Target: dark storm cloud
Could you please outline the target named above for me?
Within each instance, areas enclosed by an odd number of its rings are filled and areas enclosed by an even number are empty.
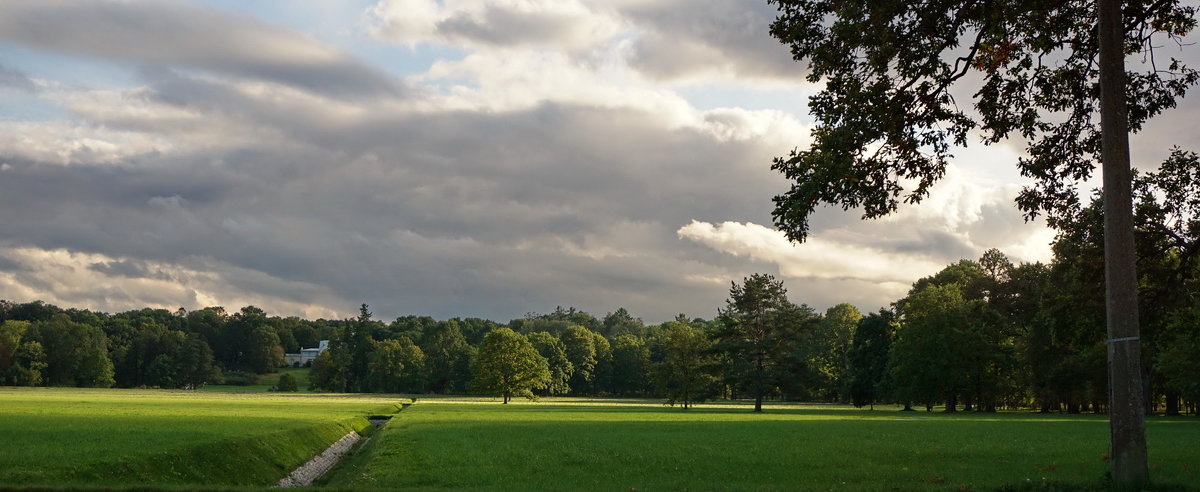
[[[341,97],[362,97],[402,93],[401,85],[381,71],[307,37],[253,20],[181,3],[160,1],[135,2],[44,0],[8,0],[0,3],[0,40],[26,45],[40,50],[154,66],[176,66],[201,69],[228,75],[265,80]]]

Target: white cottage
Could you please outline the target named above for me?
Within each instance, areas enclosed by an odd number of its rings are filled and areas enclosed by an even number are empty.
[[[292,367],[302,367],[310,364],[316,357],[322,353],[328,348],[329,340],[321,340],[317,348],[302,348],[299,353],[285,353],[285,359],[288,365]]]

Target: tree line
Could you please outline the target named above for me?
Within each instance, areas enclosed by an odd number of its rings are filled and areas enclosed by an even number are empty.
[[[341,392],[493,394],[504,398],[555,395],[653,397],[686,407],[713,398],[750,398],[759,410],[764,400],[829,401],[865,406],[886,402],[927,409],[993,411],[1005,407],[1067,412],[1105,412],[1107,388],[1102,208],[1098,196],[1073,214],[1054,219],[1055,236],[1051,263],[1014,263],[998,250],[989,250],[978,259],[958,261],[914,283],[906,295],[885,309],[864,315],[847,303],[820,312],[789,300],[783,282],[759,273],[732,284],[728,298],[712,320],[681,315],[664,323],[646,324],[622,308],[600,317],[570,307],[500,323],[475,317],[438,320],[425,316],[402,316],[390,322],[375,320],[365,304],[356,319],[309,320],[271,316],[251,305],[231,314],[218,306],[193,311],[146,309],[112,315],[33,302],[22,304],[0,301],[0,384],[17,385],[190,388],[208,383],[244,381],[284,365],[283,354],[330,339],[329,348],[313,362],[309,380],[314,389]],[[1138,174],[1135,183],[1140,310],[1147,410],[1171,414],[1196,413],[1200,396],[1200,308],[1197,274],[1200,270],[1200,165],[1195,154],[1175,151],[1157,172]]]

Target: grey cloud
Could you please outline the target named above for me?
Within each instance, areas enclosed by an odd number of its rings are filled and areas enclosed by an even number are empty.
[[[20,262],[6,256],[0,255],[0,272],[12,272],[22,270],[25,268]]]
[[[485,9],[481,18],[461,12],[438,22],[437,27],[438,32],[450,39],[465,39],[486,44],[501,46],[511,46],[535,43],[552,43],[570,37],[573,27],[567,19],[547,13],[519,12],[489,4]]]
[[[0,39],[44,50],[75,55],[97,57],[149,66],[176,66],[206,70],[223,74],[271,81],[336,96],[371,96],[400,94],[403,88],[387,74],[305,36],[253,20],[181,3],[156,1],[132,2],[45,0],[7,0],[0,4]]]
[[[630,63],[637,69],[657,78],[671,79],[708,71],[715,67],[727,69],[743,77],[798,79],[804,75],[804,66],[793,61],[787,48],[769,35],[768,30],[776,15],[776,9],[766,2],[747,2],[740,0],[678,0],[663,2],[650,2],[629,8],[623,12],[637,24],[646,28],[646,33],[633,42],[634,55]]]
[[[92,268],[119,277],[132,277],[144,261],[189,264],[202,257],[261,275],[230,276],[236,291],[262,291],[297,303],[311,300],[316,292],[334,292],[349,307],[362,300],[378,307],[379,314],[485,315],[501,319],[562,304],[604,313],[622,305],[648,319],[669,318],[680,310],[709,317],[724,295],[727,285],[695,285],[683,278],[698,268],[732,269],[743,263],[695,245],[680,243],[673,230],[694,218],[766,221],[767,195],[748,191],[778,187],[778,179],[767,168],[769,157],[752,142],[721,142],[698,130],[663,128],[655,115],[639,111],[549,104],[526,110],[487,114],[456,112],[413,114],[369,110],[360,118],[333,124],[316,114],[300,116],[293,107],[248,98],[219,84],[168,76],[148,87],[142,97],[203,112],[214,127],[269,126],[292,140],[285,146],[262,142],[230,150],[136,156],[116,167],[78,162],[66,166],[14,161],[0,185],[0,244],[98,253],[128,260]],[[152,131],[155,126],[132,118],[115,124],[96,114],[96,124]]]
[[[13,89],[25,92],[34,92],[36,89],[36,85],[25,73],[7,66],[0,64],[0,88],[4,88]]]
[[[95,263],[87,267],[94,271],[108,275],[131,278],[152,278],[169,280],[170,277],[151,268],[143,262],[137,261],[124,260],[118,261]]]

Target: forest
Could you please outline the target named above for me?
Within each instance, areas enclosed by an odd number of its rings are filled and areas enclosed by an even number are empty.
[[[313,362],[309,380],[315,391],[352,392],[487,394],[502,396],[580,395],[659,398],[684,407],[711,399],[778,400],[845,402],[864,407],[886,402],[926,410],[995,411],[1002,408],[1028,408],[1046,412],[1105,412],[1107,388],[1102,209],[1097,199],[1059,222],[1050,263],[1015,263],[995,248],[976,259],[963,259],[913,283],[907,294],[886,308],[866,313],[846,303],[820,311],[791,301],[781,280],[758,273],[734,283],[712,320],[680,314],[674,320],[648,325],[621,307],[600,317],[571,307],[503,322],[475,318],[438,319],[409,315],[386,322],[374,319],[365,303],[356,319],[332,320],[273,316],[251,305],[231,313],[220,307],[186,310],[145,309],[112,314],[34,302],[0,301],[0,384],[44,386],[193,388],[210,383],[245,384],[286,364],[283,355],[330,339],[330,347]],[[1177,151],[1159,171],[1136,178],[1139,291],[1147,411],[1169,414],[1197,413],[1200,385],[1200,305],[1197,301],[1198,249],[1200,197],[1196,154]]]

